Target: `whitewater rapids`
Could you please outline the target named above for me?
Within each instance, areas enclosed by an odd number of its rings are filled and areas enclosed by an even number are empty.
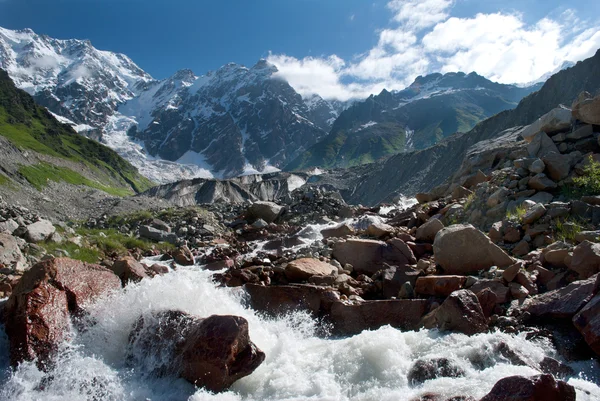
[[[477,399],[486,394],[499,379],[515,374],[532,375],[539,373],[529,367],[513,366],[492,351],[495,345],[502,341],[534,362],[540,362],[544,356],[557,356],[549,344],[528,342],[522,335],[516,336],[500,333],[482,334],[470,337],[460,334],[441,334],[435,331],[402,332],[388,326],[375,331],[366,331],[351,338],[329,339],[315,336],[316,323],[305,313],[295,313],[280,319],[267,319],[246,307],[242,289],[217,288],[211,280],[211,273],[195,267],[188,267],[129,286],[122,291],[100,300],[88,309],[96,323],[82,332],[73,332],[73,341],[63,346],[55,368],[49,373],[40,372],[33,363],[26,363],[13,373],[8,366],[8,346],[5,332],[0,329],[0,399],[13,401],[46,400],[236,400],[409,400],[427,392],[440,393],[446,396],[471,395]],[[248,320],[251,338],[267,355],[265,362],[251,375],[236,382],[230,391],[217,395],[198,389],[181,379],[152,377],[140,367],[128,367],[124,361],[130,329],[140,314],[167,309],[178,309],[195,315],[230,314],[242,316]],[[407,373],[417,359],[444,357],[454,360],[467,374],[461,378],[439,378],[415,387],[408,385]],[[579,401],[600,399],[598,367],[593,361],[574,366],[581,378],[568,380],[577,388]]]

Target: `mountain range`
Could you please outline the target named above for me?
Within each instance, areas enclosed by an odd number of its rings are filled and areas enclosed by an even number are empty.
[[[342,102],[324,99],[317,95],[302,96],[281,76],[274,65],[262,59],[250,68],[232,63],[198,77],[190,70],[182,70],[163,80],[155,80],[125,55],[97,50],[86,40],[59,40],[27,30],[14,31],[0,28],[0,65],[21,89],[25,90],[63,122],[71,125],[79,132],[112,148],[138,168],[142,174],[157,182],[168,182],[196,177],[209,178],[227,178],[247,174],[289,170],[356,166],[409,150],[423,149],[456,132],[465,132],[487,117],[516,106],[521,98],[538,89],[541,84],[525,87],[497,84],[474,73],[433,74],[418,78],[406,90],[391,92],[385,91],[361,101]]]

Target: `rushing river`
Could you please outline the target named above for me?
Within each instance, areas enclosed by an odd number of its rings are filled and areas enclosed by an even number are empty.
[[[72,341],[63,345],[55,368],[49,372],[40,372],[33,363],[24,363],[14,372],[8,365],[8,344],[4,330],[0,325],[0,401],[65,400],[131,401],[150,400],[360,400],[387,401],[410,400],[426,393],[442,394],[447,397],[469,395],[479,399],[488,392],[499,379],[512,375],[534,375],[540,373],[530,367],[514,366],[493,351],[501,341],[532,362],[540,362],[546,355],[558,358],[550,343],[527,341],[524,335],[511,335],[499,332],[468,336],[460,334],[442,334],[436,331],[402,332],[388,326],[347,338],[334,339],[317,336],[317,323],[304,313],[296,313],[277,319],[266,318],[246,307],[242,289],[216,288],[211,279],[212,273],[195,266],[180,268],[163,276],[128,285],[123,291],[100,300],[87,309],[95,323],[81,332],[73,330]],[[248,320],[251,338],[266,354],[266,360],[253,374],[236,382],[228,392],[215,395],[199,389],[180,379],[155,377],[150,374],[152,361],[146,361],[146,366],[128,366],[125,362],[129,333],[133,324],[141,314],[168,309],[178,309],[195,315],[230,314],[242,316]],[[410,385],[406,376],[416,360],[447,357],[464,370],[466,376],[458,378],[438,378],[417,386]],[[578,401],[600,400],[600,368],[595,361],[571,364],[580,377],[569,379],[569,383],[577,388]],[[304,235],[313,239],[318,238],[319,225],[306,228]],[[146,261],[155,264],[156,258]]]

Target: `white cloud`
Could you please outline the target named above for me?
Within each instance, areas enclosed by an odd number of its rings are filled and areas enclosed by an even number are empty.
[[[393,11],[392,26],[379,31],[377,46],[347,62],[335,55],[324,57],[298,59],[284,55],[270,55],[269,60],[279,68],[281,75],[302,95],[317,93],[326,98],[348,99],[367,96],[385,89],[392,90],[404,88],[418,76],[433,72],[474,71],[492,80],[503,83],[523,83],[530,82],[557,68],[565,61],[578,61],[591,56],[600,46],[600,25],[593,25],[581,20],[573,10],[568,10],[553,18],[547,17],[528,25],[521,14],[500,12],[487,14],[477,14],[468,18],[450,17],[454,0],[390,0],[388,8]]]

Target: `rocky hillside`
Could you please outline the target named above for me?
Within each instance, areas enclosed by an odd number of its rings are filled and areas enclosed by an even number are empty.
[[[299,157],[286,166],[286,170],[303,169],[314,167],[348,167],[378,160],[383,157],[409,150],[423,149],[457,132],[467,132],[481,121],[502,111],[516,107],[519,101],[528,94],[540,88],[541,84],[537,84],[524,88],[492,82],[476,74],[450,73],[444,75],[434,74],[418,78],[405,90],[394,92],[383,91],[378,95],[357,103],[343,112],[335,122],[328,136]]]
[[[24,203],[46,196],[48,205],[58,203],[57,208],[66,211],[69,207],[69,203],[60,205],[65,200],[78,197],[76,188],[98,191],[106,195],[125,196],[145,191],[153,185],[149,180],[141,176],[134,167],[109,148],[78,134],[70,126],[60,123],[44,108],[37,105],[29,94],[16,88],[6,72],[0,69],[0,182],[4,196],[14,200],[21,199]],[[60,199],[59,193],[66,198]]]

